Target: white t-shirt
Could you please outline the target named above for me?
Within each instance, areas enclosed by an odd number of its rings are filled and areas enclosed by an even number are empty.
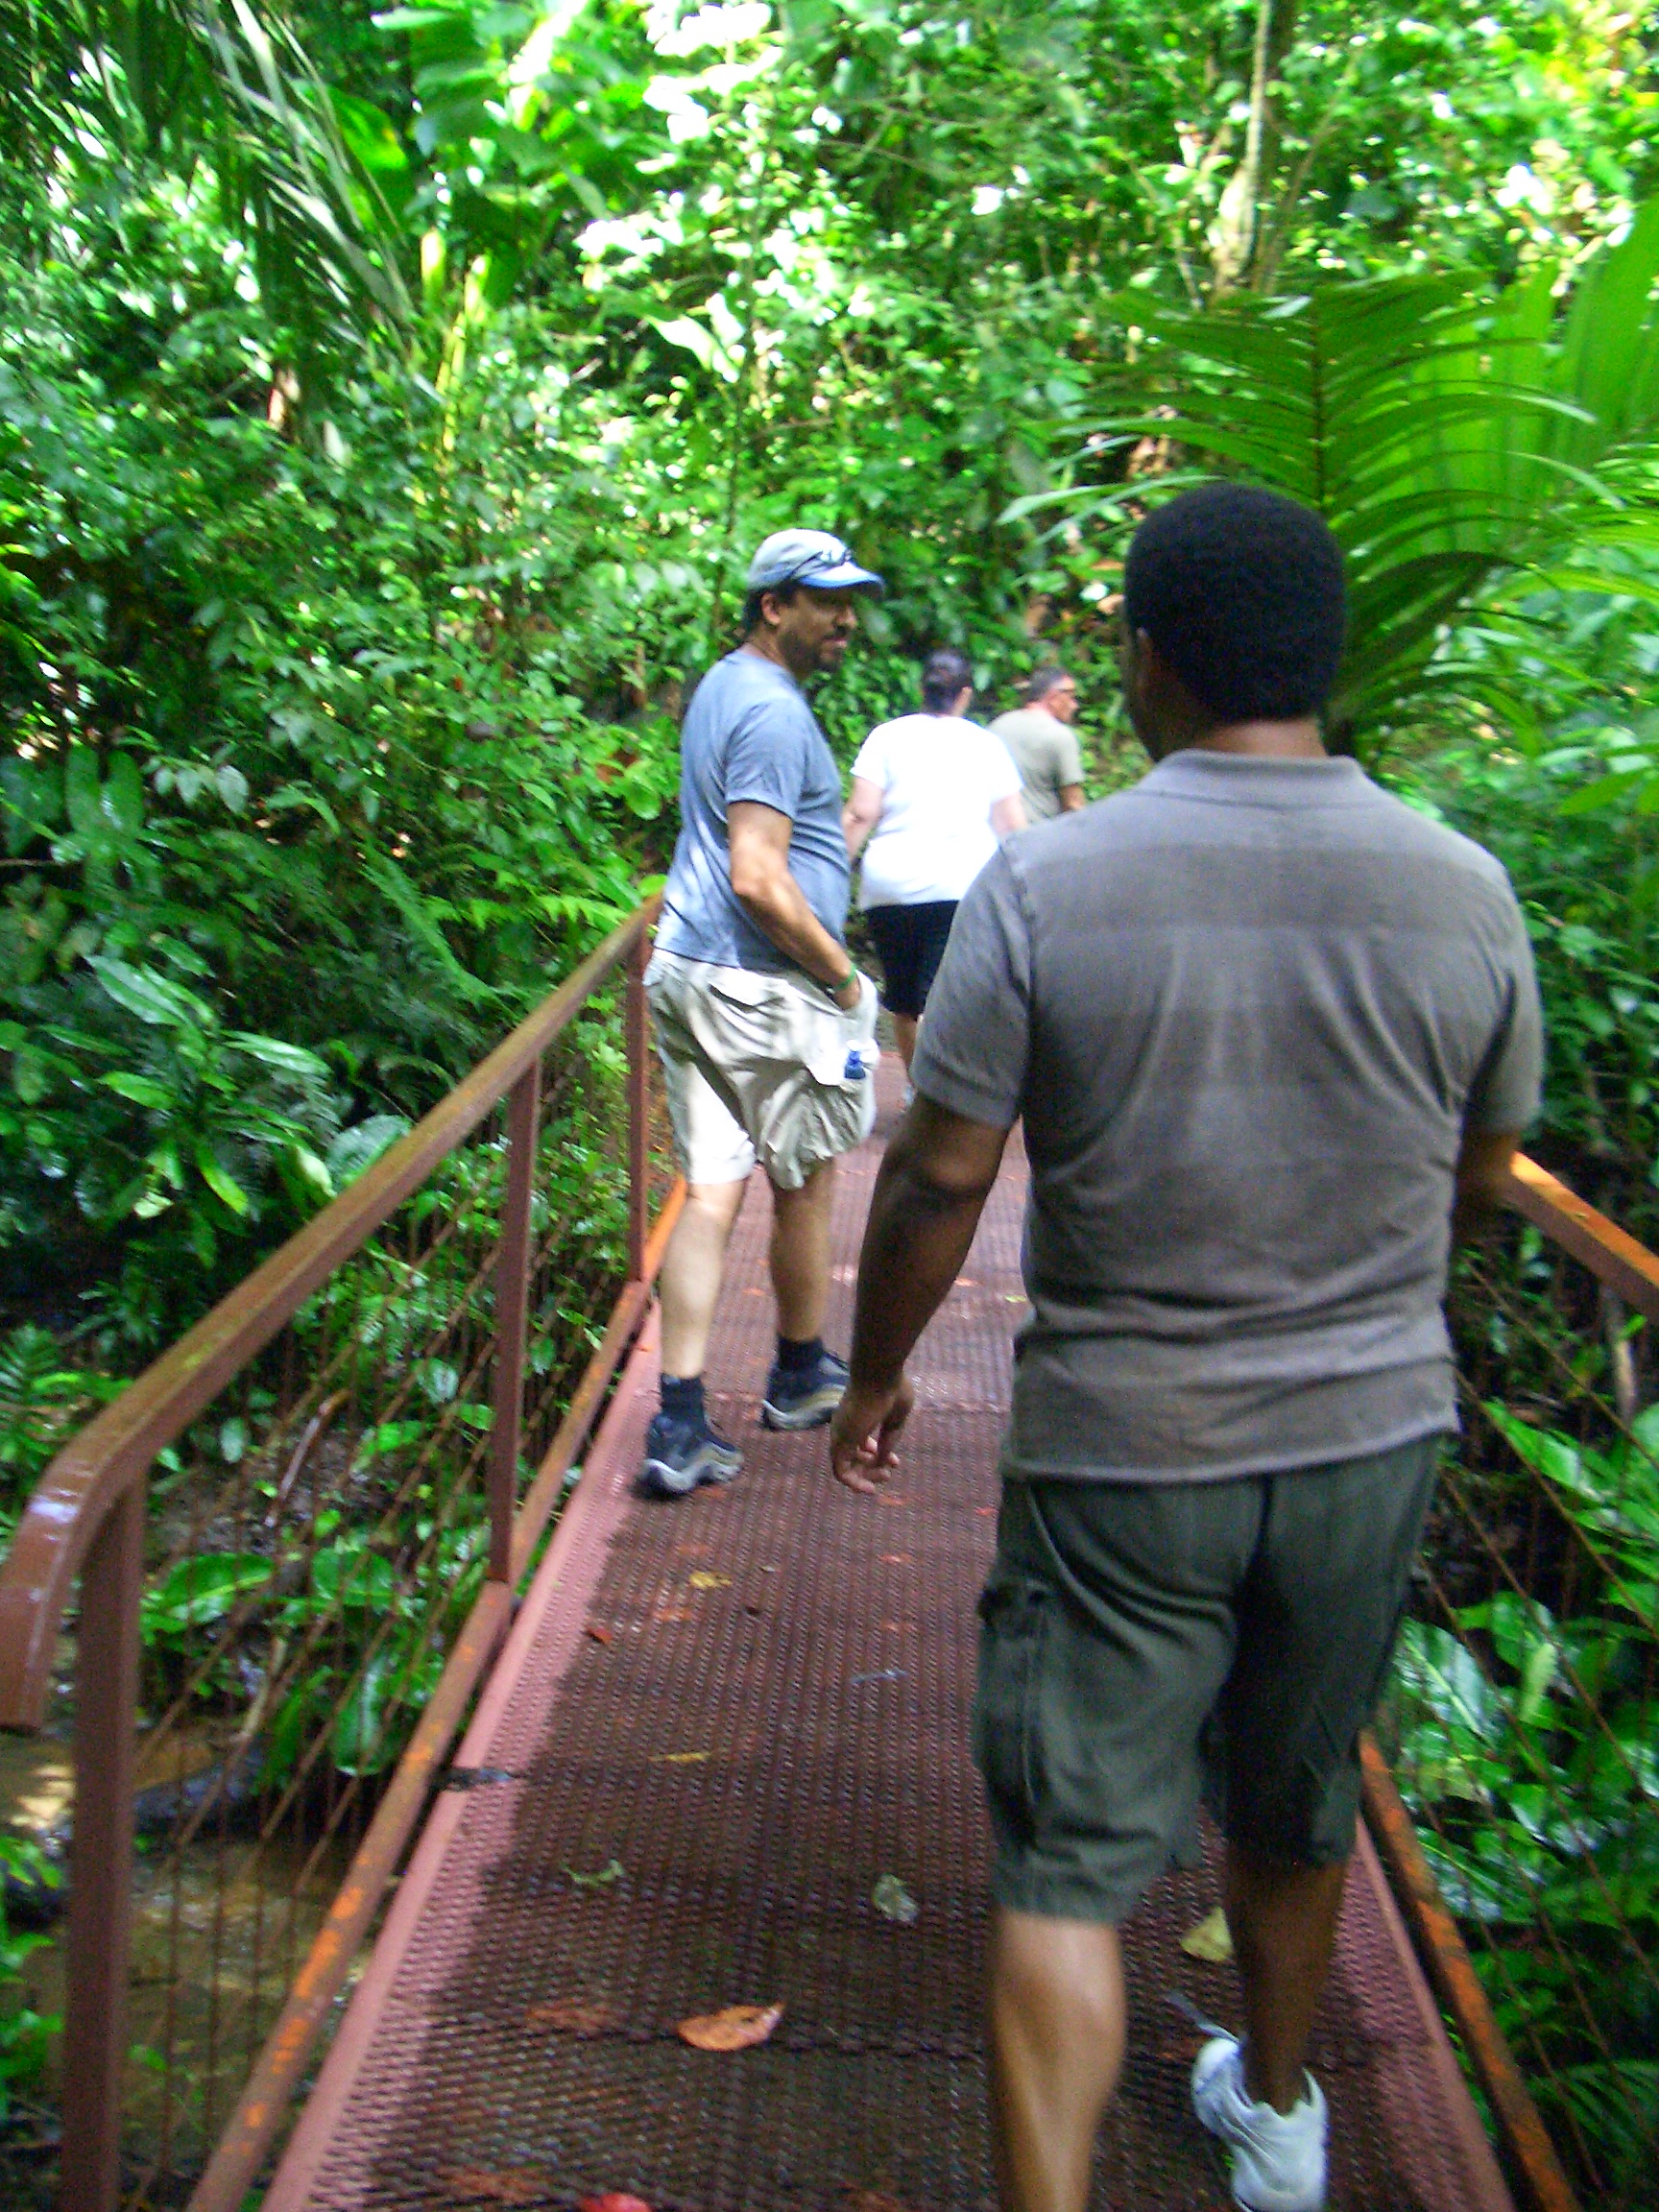
[[[1005,745],[986,729],[964,718],[918,712],[879,726],[869,734],[854,764],[853,774],[878,784],[884,794],[882,812],[863,853],[862,907],[960,900],[997,849],[998,841],[989,818],[996,803],[1019,794],[1022,778]]]

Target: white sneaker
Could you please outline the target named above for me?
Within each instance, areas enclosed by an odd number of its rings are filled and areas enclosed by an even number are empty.
[[[1192,2068],[1191,2088],[1194,2110],[1203,2127],[1229,2147],[1233,2200],[1247,2212],[1323,2212],[1326,2200],[1327,2106],[1322,2093],[1310,2075],[1305,2075],[1306,2091],[1289,2115],[1282,2115],[1268,2103],[1252,2101],[1244,2084],[1241,2046],[1233,2036],[1219,2035],[1205,2043]]]

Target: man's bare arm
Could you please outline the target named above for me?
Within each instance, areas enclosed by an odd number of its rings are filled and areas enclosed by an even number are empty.
[[[837,1478],[852,1488],[869,1492],[880,1485],[894,1462],[893,1444],[909,1411],[912,1397],[902,1368],[917,1339],[954,1282],[967,1256],[986,1198],[996,1182],[1008,1132],[957,1116],[919,1094],[886,1151],[875,1190],[861,1251],[849,1386],[830,1431],[831,1467]]]
[[[1520,1142],[1521,1133],[1464,1129],[1455,1170],[1453,1232],[1455,1242],[1466,1241],[1478,1233],[1504,1202],[1511,1162]]]
[[[780,951],[834,994],[848,1011],[857,1004],[859,986],[855,976],[846,989],[837,989],[848,974],[851,957],[818,920],[789,868],[790,817],[758,802],[739,802],[730,806],[727,823],[730,877],[733,893],[758,929]]]
[[[1078,782],[1060,784],[1058,791],[1059,805],[1062,812],[1080,810],[1086,803],[1084,786]]]

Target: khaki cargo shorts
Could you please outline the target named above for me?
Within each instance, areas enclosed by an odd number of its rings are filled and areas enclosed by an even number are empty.
[[[818,1166],[863,1142],[875,1120],[877,992],[865,976],[858,1006],[849,1014],[810,979],[693,961],[658,950],[644,976],[680,1167],[689,1183],[744,1181],[757,1162],[780,1190],[798,1190]]]
[[[996,1558],[983,1596],[974,1741],[996,1833],[995,1898],[1011,1911],[1117,1924],[1171,1859],[1193,1862],[1201,1794],[1232,1840],[1269,1860],[1310,1865],[1333,1864],[1352,1852],[1359,1792],[1358,1739],[1382,1686],[1434,1478],[1442,1439],[1432,1435],[1365,1456],[1263,1477],[1159,1484],[1054,1479],[1005,1481]]]

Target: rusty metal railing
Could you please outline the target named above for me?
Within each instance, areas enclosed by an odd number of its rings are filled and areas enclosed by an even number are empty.
[[[1456,1264],[1449,1309],[1457,1348],[1465,1430],[1442,1478],[1377,1736],[1365,1748],[1366,1815],[1431,1977],[1498,2128],[1520,2196],[1538,2212],[1632,2212],[1650,2203],[1659,2156],[1659,1409],[1645,1409],[1644,1337],[1659,1319],[1659,1259],[1530,1161],[1518,1161],[1510,1196],[1516,1217]]]
[[[668,1190],[650,1231],[652,1106],[642,974],[655,902],[640,907],[472,1074],[84,1429],[47,1469],[0,1572],[0,1726],[34,1730],[66,1702],[57,1672],[67,1652],[76,1772],[61,2076],[60,2202],[72,2212],[164,2202],[236,2208],[255,2182],[483,1676],[623,1353],[638,1328],[680,1191]]]

